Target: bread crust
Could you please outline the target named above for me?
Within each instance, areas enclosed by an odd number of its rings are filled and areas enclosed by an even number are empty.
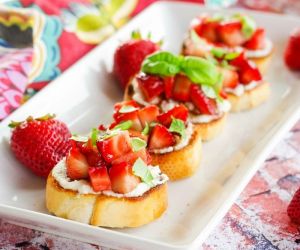
[[[255,58],[253,57],[248,57],[248,59],[254,62],[262,75],[264,75],[266,73],[270,63],[274,49],[267,55],[268,56]]]
[[[80,194],[75,191],[62,188],[52,175],[50,172],[47,180],[46,191],[46,206],[50,213],[60,217],[96,226],[116,228],[133,227],[138,227],[151,222],[162,215],[167,208],[168,203],[167,190],[167,184],[165,183],[152,188],[141,196],[137,197],[124,197],[120,198],[99,194]]]
[[[228,99],[230,102],[232,107],[231,108],[231,112],[238,112],[248,110],[260,105],[268,99],[270,95],[270,88],[269,83],[265,82],[259,84],[254,88],[250,90],[245,91],[244,95],[239,96],[233,95],[235,94],[228,93]]]
[[[161,154],[151,153],[152,163],[154,165],[159,165],[162,172],[168,176],[170,180],[177,180],[185,178],[191,176],[196,172],[200,165],[202,157],[202,141],[200,136],[198,132],[194,128],[194,131],[192,135],[188,145],[183,148],[179,150]]]

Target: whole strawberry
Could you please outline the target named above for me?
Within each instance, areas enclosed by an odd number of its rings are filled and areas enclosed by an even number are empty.
[[[126,87],[132,77],[139,72],[142,63],[146,56],[153,53],[159,49],[159,44],[154,43],[149,39],[142,39],[142,38],[139,32],[133,32],[131,40],[124,43],[118,47],[114,55],[114,60],[113,71],[122,88]]]
[[[291,221],[295,223],[300,224],[300,188],[299,188],[294,195],[294,196],[289,205],[287,209],[288,216],[290,217]]]
[[[66,125],[60,121],[54,119],[54,116],[50,115],[45,116],[40,118],[34,119],[32,117],[28,117],[25,122],[13,122],[9,125],[12,129],[13,127],[10,145],[13,152],[18,160],[31,170],[37,175],[46,178],[52,169],[68,152],[71,146],[69,139],[71,134]]]
[[[296,29],[291,35],[289,39],[288,44],[285,51],[284,57],[286,65],[292,70],[300,70],[300,29]]]

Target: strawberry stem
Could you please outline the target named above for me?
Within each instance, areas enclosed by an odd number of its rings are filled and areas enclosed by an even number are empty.
[[[8,126],[8,127],[13,128],[15,128],[26,122],[31,122],[35,120],[40,121],[44,121],[55,118],[55,114],[47,114],[41,117],[39,117],[35,119],[34,120],[33,116],[28,116],[25,121],[18,121],[20,122],[15,121],[11,121],[9,125]]]

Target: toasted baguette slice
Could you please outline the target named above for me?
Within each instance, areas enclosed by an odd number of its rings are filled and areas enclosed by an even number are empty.
[[[46,191],[46,206],[50,213],[60,217],[96,226],[116,228],[133,227],[138,227],[148,223],[161,216],[166,209],[168,204],[167,191],[167,184],[158,185],[139,197],[125,198],[127,197],[120,198],[103,195],[89,194],[80,194],[74,191],[63,189],[50,173],[47,180]]]
[[[152,163],[154,165],[159,165],[162,172],[168,176],[170,180],[176,180],[186,178],[194,174],[200,165],[202,157],[202,142],[201,138],[195,128],[188,145],[183,148],[179,150],[167,153],[159,154],[151,153]]]
[[[220,131],[222,131],[227,119],[227,114],[223,114],[221,117],[208,123],[202,123],[194,124],[197,131],[197,132],[202,139],[204,141],[208,141],[213,139],[218,135],[222,132]]]
[[[267,56],[256,58],[252,57],[248,57],[248,59],[254,62],[258,68],[262,75],[264,75],[267,71],[269,65],[273,54],[274,48]]]
[[[245,92],[243,95],[239,96],[233,95],[235,94],[228,93],[228,99],[230,102],[232,106],[231,108],[231,112],[238,112],[248,110],[253,108],[261,104],[267,100],[269,98],[270,94],[270,88],[269,84],[270,83],[264,82],[252,89]]]

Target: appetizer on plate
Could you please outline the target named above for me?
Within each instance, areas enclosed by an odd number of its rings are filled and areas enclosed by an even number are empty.
[[[216,66],[207,59],[190,56],[178,56],[174,55],[169,52],[156,52],[145,59],[143,63],[141,71],[135,76],[127,87],[124,98],[126,100],[134,100],[142,106],[156,105],[164,112],[169,111],[179,104],[183,104],[189,111],[189,119],[195,125],[195,129],[202,139],[206,141],[211,139],[221,132],[226,119],[226,115],[230,108],[230,103],[222,97],[222,76],[218,71]]]
[[[160,171],[159,166],[151,166],[151,158],[145,148],[146,142],[136,137],[131,137],[127,130],[123,130],[119,127],[111,130],[101,131],[94,129],[89,137],[79,137],[77,136],[72,138],[72,147],[67,156],[56,165],[48,176],[46,188],[46,205],[49,211],[55,215],[61,217],[97,226],[117,228],[130,227],[137,227],[148,223],[161,216],[167,207],[167,183],[168,177]]]
[[[184,41],[182,51],[184,55],[204,56],[211,51],[211,49],[218,47],[238,51],[245,51],[245,55],[247,59],[250,59],[255,62],[262,73],[265,73],[273,51],[273,45],[270,39],[266,38],[266,32],[262,27],[258,27],[254,20],[245,14],[235,14],[230,16],[215,15],[215,16],[204,15],[194,18],[191,23],[187,36]]]
[[[151,105],[143,107],[136,102],[132,100],[115,104],[114,123],[110,126],[111,128],[120,127],[126,128],[132,136],[136,136],[147,142],[147,149],[151,156],[153,165],[159,165],[161,170],[172,180],[176,180],[188,177],[194,174],[200,165],[202,154],[202,143],[201,138],[191,122],[188,119],[188,110],[184,105],[180,104],[176,105],[167,112],[161,113],[159,109],[156,105]]]

